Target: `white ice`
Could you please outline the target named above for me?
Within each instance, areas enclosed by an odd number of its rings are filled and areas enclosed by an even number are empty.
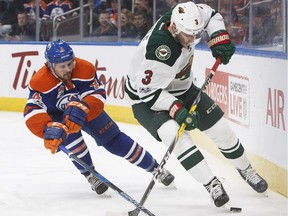
[[[104,216],[108,211],[121,212],[126,212],[134,209],[134,205],[125,200],[116,192],[109,189],[110,198],[99,196],[91,190],[90,186],[74,167],[67,156],[61,152],[53,155],[43,147],[43,141],[29,132],[24,123],[22,113],[6,112],[1,111],[0,116],[0,144],[1,148],[0,155],[0,216]],[[208,194],[202,185],[198,183],[189,175],[183,169],[172,154],[166,166],[176,177],[175,181],[177,189],[166,188],[157,182],[144,206],[158,216],[208,216],[229,215],[223,208],[216,208],[210,201]],[[269,190],[269,197],[265,197],[254,192],[241,178],[235,169],[225,161],[217,158],[206,152],[202,151],[216,176],[225,178],[224,186],[230,197],[230,206],[242,207],[242,213],[230,213],[245,216],[259,215],[264,216],[287,216],[287,198]],[[148,173],[135,167],[121,158],[114,156],[100,147],[88,136],[84,135],[91,152],[96,169],[114,184],[139,202],[152,176]],[[121,130],[127,133],[153,154],[159,162],[168,148],[164,144],[156,142],[141,126],[119,123]],[[143,212],[138,215],[145,215]]]

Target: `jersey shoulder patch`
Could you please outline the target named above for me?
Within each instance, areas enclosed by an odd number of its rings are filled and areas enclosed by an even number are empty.
[[[152,31],[147,43],[146,50],[146,56],[145,54],[146,59],[153,60],[160,62],[161,62],[170,66],[173,66],[175,62],[178,58],[180,56],[182,47],[179,43],[177,43],[166,27],[166,23],[169,21],[170,17],[166,15],[167,16],[162,16],[162,17],[158,22],[155,27]]]

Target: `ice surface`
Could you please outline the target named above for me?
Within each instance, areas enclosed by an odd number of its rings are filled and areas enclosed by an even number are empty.
[[[6,112],[1,111],[0,116],[1,121],[0,128],[0,144],[1,148],[0,155],[0,216],[105,216],[107,211],[124,212],[133,210],[134,206],[121,197],[118,193],[110,189],[109,193],[112,197],[99,196],[91,190],[90,186],[74,167],[67,156],[61,152],[53,155],[43,147],[43,141],[29,132],[24,123],[22,113]],[[216,216],[229,214],[222,208],[217,208],[210,202],[208,194],[202,185],[196,182],[191,176],[187,174],[172,154],[166,166],[176,177],[175,182],[178,189],[166,188],[157,182],[144,206],[158,216]],[[242,213],[231,213],[246,216],[258,215],[265,216],[287,216],[287,198],[269,190],[269,197],[265,197],[254,192],[241,178],[235,169],[230,165],[206,152],[202,151],[216,176],[225,178],[224,186],[230,197],[230,205],[243,208]],[[84,134],[88,146],[91,152],[96,169],[104,176],[136,200],[140,200],[152,177],[149,173],[135,167],[124,160],[111,154],[95,144],[91,138]],[[153,154],[159,162],[168,148],[165,145],[154,140],[141,126],[119,123],[120,128],[132,137]],[[146,215],[142,213],[138,215]]]

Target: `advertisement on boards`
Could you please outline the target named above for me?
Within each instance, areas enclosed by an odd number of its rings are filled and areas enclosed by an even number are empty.
[[[232,74],[226,73],[221,71],[217,71],[210,83],[207,87],[206,92],[221,108],[225,113],[225,117],[230,120],[246,127],[248,127],[250,122],[249,115],[249,96],[250,98],[249,89],[249,80],[247,77],[239,76]],[[210,70],[206,68],[206,76],[208,75]]]
[[[2,66],[0,69],[0,74],[1,78],[0,82],[1,86],[0,97],[27,98],[29,81],[33,75],[46,63],[44,55],[45,45],[26,46],[26,45],[17,46],[17,49],[10,50],[9,46],[1,45],[3,50],[7,50],[5,52],[1,52],[0,62]],[[107,92],[108,97],[107,104],[121,106],[128,106],[127,102],[124,98],[124,89],[123,87],[125,74],[129,65],[129,58],[132,54],[132,50],[129,46],[125,48],[125,61],[122,57],[122,47],[87,46],[71,45],[76,56],[87,60],[94,64],[99,78],[102,82]]]

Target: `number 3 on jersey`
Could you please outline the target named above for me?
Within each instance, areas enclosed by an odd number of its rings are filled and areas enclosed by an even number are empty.
[[[152,75],[153,77],[153,72],[151,70],[147,70],[143,73],[146,75],[145,78],[142,78],[142,82],[144,85],[148,85],[151,81]]]

